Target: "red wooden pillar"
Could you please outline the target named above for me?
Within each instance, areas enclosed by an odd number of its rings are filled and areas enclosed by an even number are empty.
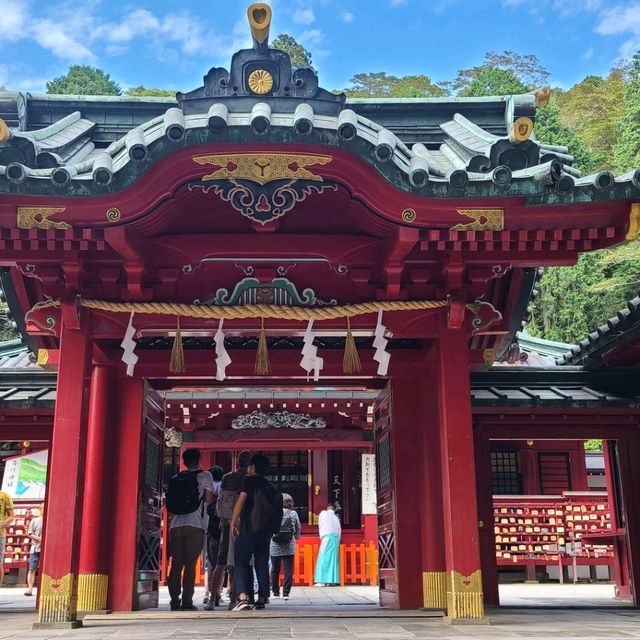
[[[82,495],[91,349],[91,343],[86,324],[79,321],[75,306],[63,304],[57,391],[48,480],[48,499],[43,546],[43,561],[39,600],[39,626],[61,625],[80,626],[77,616],[77,604],[80,532],[82,517]]]
[[[117,411],[115,464],[112,485],[113,494],[111,539],[111,563],[108,590],[108,601],[111,609],[118,611],[130,611],[133,607],[133,596],[137,567],[137,545],[138,505],[141,448],[142,442],[142,413],[144,397],[143,379],[125,378],[119,380],[118,389],[119,406]]]
[[[446,327],[446,317],[442,315],[443,325],[441,329],[438,352],[439,360],[440,429],[443,481],[445,550],[447,577],[447,613],[450,618],[482,618],[484,614],[479,544],[475,467],[469,372],[468,337],[465,328],[455,329]]]
[[[446,594],[447,590],[446,569],[444,545],[442,482],[442,472],[440,454],[440,411],[437,391],[438,385],[438,363],[437,354],[434,349],[428,356],[426,374],[420,377],[425,383],[421,397],[421,437],[419,442],[422,464],[417,478],[420,490],[421,514],[422,577],[423,581],[423,604],[424,608],[446,609],[447,605]]]
[[[490,440],[481,432],[476,430],[474,441],[476,469],[478,504],[480,554],[482,573],[482,585],[485,603],[497,606],[499,605],[499,588],[495,541],[493,503],[491,471]]]
[[[105,550],[108,546],[108,530],[112,496],[111,483],[105,480],[110,477],[110,449],[109,426],[113,424],[111,409],[112,402],[111,389],[111,369],[103,365],[95,365],[92,372],[87,433],[87,445],[82,527],[80,548],[78,603],[78,611],[96,611],[106,609],[107,601],[108,569],[108,560]]]
[[[638,468],[638,460],[640,460],[640,431],[637,430],[618,440],[618,452],[620,471],[620,480],[624,506],[624,524],[626,531],[626,558],[623,558],[622,569],[630,572],[630,594],[635,606],[640,605],[640,472]]]
[[[398,606],[402,609],[414,609],[423,605],[423,584],[421,562],[421,528],[426,524],[423,519],[424,510],[419,488],[421,475],[425,473],[425,464],[420,446],[422,428],[426,419],[425,402],[426,382],[423,368],[406,368],[398,375],[394,375],[391,388],[392,392],[391,467],[391,473],[394,495],[395,525],[394,540]]]
[[[603,449],[607,495],[611,520],[611,526],[614,531],[622,526],[620,522],[620,514],[618,506],[621,502],[622,497],[619,490],[620,483],[619,468],[616,451],[617,443],[612,447],[607,440],[603,440]],[[627,544],[626,539],[616,539],[614,543],[614,554],[612,571],[613,575],[615,598],[631,598],[631,589],[627,551]],[[612,461],[612,457],[617,458]]]

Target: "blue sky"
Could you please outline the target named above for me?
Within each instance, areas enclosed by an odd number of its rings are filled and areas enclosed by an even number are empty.
[[[616,61],[640,48],[640,0],[270,0],[274,11],[271,36],[284,32],[293,35],[311,51],[323,86],[328,89],[345,88],[354,73],[383,70],[398,75],[425,73],[436,81],[454,78],[456,70],[481,63],[484,52],[509,50],[536,54],[552,73],[552,84],[568,87],[589,74],[605,74]],[[14,90],[44,91],[46,81],[65,72],[70,64],[90,64],[103,68],[124,87],[139,85],[188,90],[200,85],[203,74],[212,66],[228,66],[231,52],[250,45],[245,0],[159,0],[145,1],[117,0],[0,0],[0,83]]]

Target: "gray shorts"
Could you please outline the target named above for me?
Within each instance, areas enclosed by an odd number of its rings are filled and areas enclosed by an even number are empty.
[[[6,538],[1,538],[0,541],[0,563],[4,563],[4,559],[6,544]]]

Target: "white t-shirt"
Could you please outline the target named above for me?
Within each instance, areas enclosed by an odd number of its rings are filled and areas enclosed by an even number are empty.
[[[341,525],[339,519],[333,510],[329,509],[322,511],[319,516],[318,524],[319,526],[319,536],[322,537],[329,534],[334,534],[341,535]]]
[[[28,535],[34,534],[40,537],[42,536],[43,520],[42,516],[37,516],[31,520],[28,529]],[[40,553],[41,549],[41,542],[39,541],[31,540],[30,553]]]
[[[208,520],[206,505],[203,501],[200,507],[195,512],[188,514],[178,514],[171,516],[170,529],[178,527],[188,526],[200,528],[206,531]],[[209,471],[199,471],[197,476],[199,493],[200,500],[203,498],[205,490],[214,491],[213,479]]]

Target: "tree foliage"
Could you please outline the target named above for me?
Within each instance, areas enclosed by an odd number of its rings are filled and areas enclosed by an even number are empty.
[[[461,96],[489,96],[519,94],[526,93],[528,89],[515,75],[511,70],[494,67],[492,68],[483,68],[474,76],[466,87],[458,94]]]
[[[621,171],[625,171],[640,167],[640,51],[634,55],[629,71],[629,78],[625,88],[623,97],[624,111],[618,122],[618,137],[614,150],[614,158],[616,167]]]
[[[551,73],[541,64],[539,58],[532,54],[521,54],[511,51],[505,51],[501,53],[489,52],[485,55],[483,64],[467,69],[459,70],[455,79],[447,84],[452,92],[458,95],[479,95],[466,93],[469,88],[480,75],[488,71],[507,71],[525,87],[529,89],[543,86],[547,83]]]
[[[590,157],[590,165],[593,170],[609,169],[614,166],[614,149],[620,136],[618,122],[624,113],[625,67],[619,66],[613,69],[606,78],[591,75],[568,90],[557,94],[557,103],[560,109],[560,122],[576,134],[583,144]]]
[[[308,68],[315,70],[312,63],[312,54],[292,36],[285,34],[280,34],[269,44],[272,48],[281,50],[289,54],[293,68]]]
[[[107,95],[121,95],[122,92],[120,87],[110,76],[101,69],[86,65],[72,65],[66,74],[58,77],[47,83],[47,94]]]
[[[444,89],[433,83],[427,75],[410,75],[399,77],[382,72],[356,74],[350,80],[351,86],[343,90],[348,97],[357,98],[411,98],[446,95]]]
[[[157,88],[148,88],[141,85],[129,88],[126,92],[127,95],[135,97],[174,97],[176,93],[174,90]]]

